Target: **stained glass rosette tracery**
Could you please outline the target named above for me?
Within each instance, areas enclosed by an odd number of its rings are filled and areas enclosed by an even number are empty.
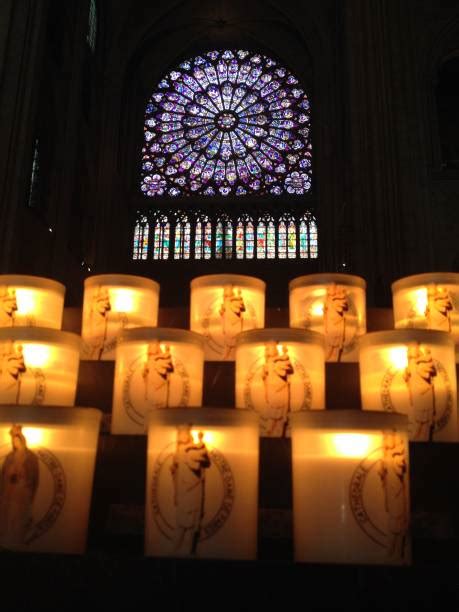
[[[141,189],[146,196],[178,196],[191,195],[220,196],[253,194],[268,195],[303,195],[311,189],[310,108],[308,98],[295,77],[275,61],[263,55],[241,50],[235,51],[213,51],[184,62],[161,81],[149,101],[146,110],[144,133],[145,144],[142,150],[142,174]]]

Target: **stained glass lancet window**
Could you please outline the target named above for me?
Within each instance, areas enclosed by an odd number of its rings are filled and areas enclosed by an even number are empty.
[[[136,224],[134,233],[133,252],[133,259],[137,260],[138,259],[147,260],[148,251],[149,229],[149,225],[147,221],[147,217],[143,216]]]
[[[90,0],[89,5],[88,22],[88,26],[86,38],[88,44],[92,52],[94,52],[96,47],[97,29],[97,11],[96,0]]]
[[[141,189],[146,196],[183,196],[194,194],[207,196],[250,195],[305,195],[311,188],[310,108],[308,99],[297,78],[276,61],[264,55],[243,50],[210,52],[183,62],[160,81],[146,107],[142,156]]]
[[[170,226],[167,216],[163,215],[156,221],[154,226],[153,247],[153,259],[168,259],[169,255]]]

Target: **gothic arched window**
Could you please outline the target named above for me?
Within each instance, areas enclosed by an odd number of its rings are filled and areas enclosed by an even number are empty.
[[[169,234],[173,237],[171,259],[217,259],[254,260],[308,258],[317,258],[317,228],[306,202],[310,202],[312,172],[312,148],[310,134],[310,107],[308,98],[295,76],[276,61],[262,54],[241,50],[212,51],[183,62],[160,81],[146,106],[141,168],[141,192],[163,212],[153,223],[149,215],[150,227],[154,227],[153,259],[169,258]],[[186,217],[174,210],[172,203],[183,197],[190,197]],[[262,207],[251,203],[254,197],[264,198]],[[192,208],[195,198],[202,198],[197,211]],[[214,203],[218,198],[220,211],[215,213]]]
[[[142,216],[137,222],[135,228],[134,234],[133,253],[133,259],[139,259],[146,260],[148,252],[149,230],[149,225],[146,216]]]

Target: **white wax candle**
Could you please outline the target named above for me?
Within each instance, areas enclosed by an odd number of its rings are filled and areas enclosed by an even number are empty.
[[[314,331],[324,334],[326,342],[326,361],[334,362],[339,361],[358,361],[358,338],[366,332],[365,282],[362,278],[348,275],[334,274],[315,274],[294,279],[290,284],[289,306],[290,316],[290,327],[297,327]]]
[[[13,329],[0,328],[0,404],[40,404],[73,406],[75,399],[79,365],[80,339],[76,334],[43,328],[30,328],[21,327]]]
[[[240,411],[213,409],[191,411],[150,411],[148,450],[145,549],[147,555],[164,556],[233,559],[255,559],[257,540],[258,466],[258,437],[257,422],[253,415],[243,414],[239,420]],[[174,421],[173,427],[168,422]]]
[[[292,441],[293,473],[293,494],[295,560],[318,563],[405,564],[410,563],[409,514],[409,479],[407,443],[406,434],[390,428],[377,432],[373,428],[348,430],[340,428],[307,429],[307,425],[300,426],[294,414]],[[393,415],[381,415],[389,420]]]
[[[112,424],[112,434],[145,434],[145,416],[149,409],[156,408],[198,406],[202,404],[204,349],[204,338],[190,331],[175,329],[155,328],[138,328],[124,333],[117,347],[114,384]]]
[[[7,407],[0,407],[0,546],[8,550],[31,552],[83,553],[85,549],[99,424],[101,412],[91,409],[72,409],[21,407],[14,408],[14,423],[9,418]]]
[[[205,359],[219,361],[234,360],[236,339],[237,335],[243,331],[264,327],[265,291],[265,283],[259,279],[238,275],[210,275],[194,279],[191,284],[190,329],[205,336],[206,340],[205,351]]]
[[[245,332],[238,337],[236,351],[236,404],[237,408],[253,410],[260,416],[260,436],[279,437],[290,435],[289,417],[295,411],[325,408],[325,380],[324,340],[322,335],[298,329],[267,329]]]
[[[453,341],[447,333],[424,330],[396,330],[388,332],[379,332],[367,335],[361,342],[360,367],[360,375],[362,402],[363,410],[382,410],[399,412],[408,415],[410,441],[457,441],[457,389]]]
[[[114,360],[117,341],[124,329],[148,326],[154,328],[157,324],[159,297],[159,285],[153,280],[141,277],[126,275],[98,275],[86,279],[83,306],[82,337],[83,341],[81,358],[87,360]]]

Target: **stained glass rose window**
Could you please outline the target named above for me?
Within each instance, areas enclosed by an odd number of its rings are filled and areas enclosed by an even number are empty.
[[[263,195],[303,195],[311,189],[310,107],[308,99],[295,76],[275,61],[263,55],[242,50],[234,51],[227,50],[210,52],[181,63],[179,67],[161,80],[147,105],[145,118],[141,189],[146,196],[183,196],[194,194],[217,196],[256,194]]]

